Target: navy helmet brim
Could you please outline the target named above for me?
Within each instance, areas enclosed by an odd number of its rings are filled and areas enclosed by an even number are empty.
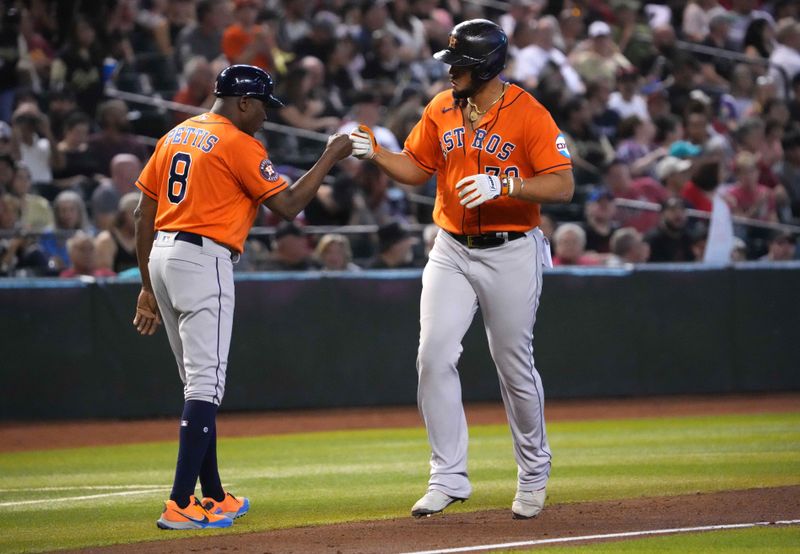
[[[482,60],[467,55],[459,54],[450,49],[444,49],[437,52],[433,55],[434,59],[452,66],[466,66],[475,65],[481,62]]]

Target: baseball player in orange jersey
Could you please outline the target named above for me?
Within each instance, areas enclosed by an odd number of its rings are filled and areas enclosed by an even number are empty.
[[[432,450],[428,491],[411,509],[415,518],[442,511],[454,501],[467,499],[472,492],[467,470],[467,429],[457,368],[463,338],[480,306],[512,433],[519,480],[511,510],[515,518],[534,518],[544,506],[551,456],[545,431],[542,384],[533,359],[532,338],[542,281],[542,266],[550,263],[549,247],[538,227],[541,203],[570,201],[574,188],[570,158],[564,139],[549,113],[527,92],[498,78],[506,62],[507,37],[499,27],[488,20],[470,20],[457,25],[450,34],[448,47],[433,57],[450,65],[451,89],[435,96],[408,137],[401,154],[379,148],[369,129],[362,127],[350,133],[354,156],[372,160],[396,181],[419,185],[437,173],[437,191],[433,217],[440,229],[422,276],[420,344],[418,354],[418,403]]]
[[[262,144],[253,136],[266,118],[266,107],[283,105],[272,95],[273,83],[268,73],[254,66],[233,65],[220,72],[215,85],[217,99],[210,112],[186,120],[163,136],[135,185],[142,191],[136,212],[136,249],[143,282],[133,323],[141,334],[152,335],[163,320],[184,386],[185,403],[181,421],[178,459],[172,492],[156,525],[163,529],[194,529],[226,527],[249,510],[248,498],[238,498],[223,490],[217,468],[215,416],[224,394],[234,306],[233,265],[238,259],[261,202],[287,220],[293,219],[314,196],[323,178],[337,162],[350,154],[352,146],[346,135],[332,136],[318,162],[290,187],[274,168]],[[204,499],[198,501],[193,494],[199,476]]]

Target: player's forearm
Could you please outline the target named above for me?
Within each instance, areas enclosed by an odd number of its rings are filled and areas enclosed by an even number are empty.
[[[514,189],[510,196],[526,201],[538,203],[562,203],[571,201],[574,191],[574,181],[571,169],[524,179],[514,178]]]
[[[335,157],[326,151],[307,173],[306,173],[284,192],[285,201],[278,205],[268,206],[286,220],[292,220],[302,211],[315,196],[324,178],[338,161]]]
[[[397,153],[381,148],[372,159],[390,178],[401,183],[412,185],[419,185],[425,183],[430,177],[430,175],[417,166],[405,153]]]
[[[153,244],[155,233],[154,223],[157,205],[155,202],[144,195],[134,212],[136,250],[138,266],[140,270],[143,289],[152,292],[152,286],[149,273],[149,257]]]

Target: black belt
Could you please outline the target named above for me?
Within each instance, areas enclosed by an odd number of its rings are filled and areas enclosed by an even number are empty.
[[[175,236],[175,240],[181,241],[196,245],[202,247],[203,245],[203,236],[201,235],[185,231],[178,231]],[[231,259],[235,261],[238,253],[227,247],[231,254]]]
[[[199,246],[203,247],[203,236],[194,233],[183,231],[179,231],[175,236],[175,240],[186,242]]]
[[[523,237],[527,234],[520,232],[501,232],[470,235],[461,235],[448,232],[448,234],[460,243],[470,248],[484,249],[498,246]]]

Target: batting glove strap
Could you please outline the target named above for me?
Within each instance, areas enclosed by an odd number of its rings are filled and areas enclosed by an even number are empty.
[[[489,200],[497,199],[501,194],[502,186],[499,176],[484,174],[477,174],[461,179],[455,186],[459,196],[461,205],[470,208],[474,208]]]

